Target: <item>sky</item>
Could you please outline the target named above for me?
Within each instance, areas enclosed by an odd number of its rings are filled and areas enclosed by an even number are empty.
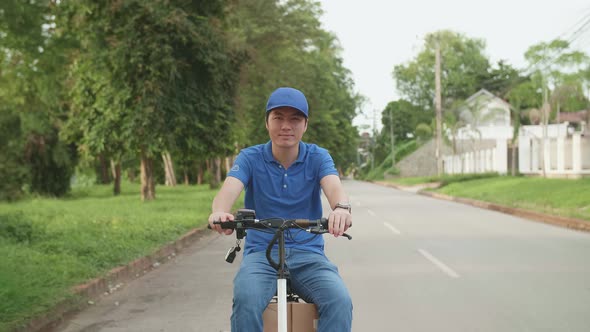
[[[493,64],[502,58],[514,67],[523,69],[528,67],[523,55],[529,47],[540,42],[548,42],[559,37],[568,39],[584,21],[590,20],[590,0],[500,0],[492,1],[470,0],[420,0],[404,1],[378,0],[349,1],[341,0],[319,0],[324,12],[321,18],[323,28],[335,34],[340,42],[344,64],[352,73],[356,91],[368,99],[353,124],[367,127],[376,123],[378,130],[381,126],[380,113],[390,101],[399,99],[392,76],[393,66],[409,62],[420,52],[425,35],[438,30],[447,29],[462,33],[471,38],[483,39],[486,43],[486,54]],[[583,30],[583,34],[573,42],[573,47],[590,53],[590,22]]]

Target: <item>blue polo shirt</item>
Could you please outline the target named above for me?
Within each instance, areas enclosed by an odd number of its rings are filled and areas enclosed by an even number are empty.
[[[278,217],[288,219],[298,218],[309,219],[318,219],[322,217],[321,194],[320,180],[324,177],[331,174],[338,175],[332,158],[326,150],[314,144],[300,142],[298,159],[287,169],[273,158],[271,140],[267,143],[250,147],[241,151],[228,175],[237,178],[243,183],[245,190],[245,208],[255,210],[257,219],[274,218]],[[298,248],[323,253],[324,241],[322,236],[311,234],[301,230],[292,229],[285,233],[285,247],[290,248]],[[244,254],[265,250],[273,235],[255,230],[247,230]]]

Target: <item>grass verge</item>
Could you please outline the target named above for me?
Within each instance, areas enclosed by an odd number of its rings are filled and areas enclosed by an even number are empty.
[[[590,178],[573,180],[569,179],[547,179],[535,177],[523,177],[499,176],[495,173],[486,173],[482,174],[470,174],[433,177],[397,178],[388,181],[399,185],[410,186],[419,184],[437,182],[441,183],[441,187],[432,191],[456,197],[462,197],[545,213],[554,215],[581,219],[590,221]]]
[[[505,176],[501,177],[479,179],[466,182],[451,183],[435,191],[452,196],[463,197],[519,208],[560,216],[576,218],[590,221],[590,178],[574,180],[560,179],[551,179]]]
[[[0,331],[8,331],[22,325],[32,318],[46,312],[56,304],[72,296],[71,287],[92,278],[103,275],[114,267],[125,264],[137,258],[150,254],[159,247],[174,240],[191,229],[205,225],[215,191],[203,186],[158,187],[156,201],[141,202],[139,196],[139,186],[135,184],[123,184],[121,196],[113,197],[111,186],[97,186],[76,191],[69,198],[63,199],[36,198],[14,203],[0,203]]]

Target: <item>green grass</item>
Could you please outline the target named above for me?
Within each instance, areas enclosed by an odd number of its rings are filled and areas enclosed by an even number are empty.
[[[551,179],[503,176],[499,177],[479,179],[466,182],[451,183],[435,191],[445,194],[496,203],[507,206],[522,208],[561,216],[578,218],[590,221],[590,178],[574,180],[560,179]]]
[[[123,184],[121,196],[112,196],[112,186],[95,186],[75,191],[66,199],[32,198],[24,201],[0,204],[0,331],[5,331],[21,325],[34,316],[45,312],[59,302],[71,297],[71,287],[90,279],[104,274],[112,268],[153,252],[164,244],[174,240],[191,229],[204,226],[210,211],[211,203],[216,191],[209,190],[207,186],[180,186],[173,188],[158,186],[155,201],[141,202],[139,195],[139,186],[134,184]]]

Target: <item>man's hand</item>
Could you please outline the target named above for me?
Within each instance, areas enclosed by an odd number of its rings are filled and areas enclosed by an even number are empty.
[[[209,217],[208,221],[211,228],[211,229],[216,231],[221,234],[223,233],[226,235],[230,235],[234,232],[233,231],[232,229],[222,229],[220,225],[212,223],[215,221],[229,222],[233,222],[234,220],[234,215],[229,213],[223,212],[213,212]]]
[[[328,227],[329,233],[334,235],[336,237],[341,236],[352,224],[352,217],[348,210],[339,208],[337,208],[331,212],[328,218]]]

